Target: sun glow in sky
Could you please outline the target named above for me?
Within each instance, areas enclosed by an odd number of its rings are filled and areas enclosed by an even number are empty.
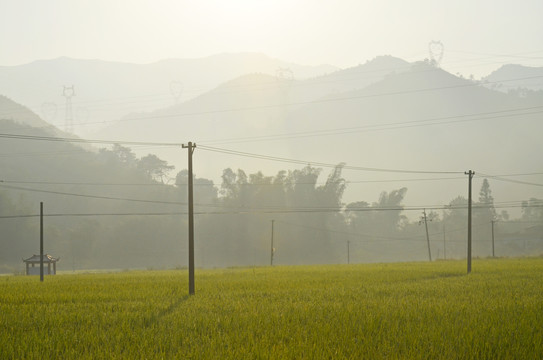
[[[198,58],[225,52],[260,52],[272,57],[308,65],[329,64],[341,67],[355,66],[379,55],[389,54],[411,61],[428,57],[428,43],[432,40],[441,40],[445,47],[443,68],[451,67],[450,71],[484,75],[511,59],[502,55],[515,56],[516,62],[536,66],[543,66],[543,27],[540,20],[543,13],[543,2],[537,0],[511,1],[505,0],[453,1],[413,0],[366,1],[360,0],[289,0],[260,1],[242,0],[214,0],[192,1],[168,0],[149,1],[121,0],[53,0],[49,1],[29,0],[14,1],[0,0],[0,65],[14,65],[62,56],[142,63],[154,62],[166,58]],[[483,62],[477,60],[483,57],[491,57]]]

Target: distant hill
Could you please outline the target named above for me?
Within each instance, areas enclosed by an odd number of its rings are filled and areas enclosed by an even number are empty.
[[[44,141],[35,137],[56,137],[55,132],[28,109],[4,97],[0,97],[0,198],[0,218],[2,233],[0,240],[0,272],[11,272],[22,267],[21,259],[39,252],[39,222],[38,218],[40,202],[44,202],[45,222],[45,251],[61,258],[60,268],[64,270],[87,268],[136,266],[177,266],[180,262],[178,255],[157,255],[151,251],[156,247],[156,242],[146,246],[148,239],[161,233],[158,243],[165,243],[166,249],[181,251],[177,238],[182,220],[170,218],[137,217],[138,214],[160,211],[171,211],[172,207],[168,202],[180,201],[185,193],[170,185],[165,185],[149,177],[147,173],[138,167],[137,158],[125,162],[113,150],[91,151],[58,138],[57,141]],[[34,139],[9,138],[6,134],[22,135]],[[131,216],[103,216],[91,214],[113,214],[136,214]],[[135,224],[141,225],[149,234],[134,229]],[[123,259],[129,245],[133,256]],[[175,224],[171,227],[169,222],[174,220]],[[6,119],[6,113],[11,115]]]
[[[490,82],[489,88],[490,87],[503,92],[507,92],[514,89],[543,90],[543,67],[531,67],[514,64],[506,64],[482,79],[483,82]],[[518,79],[520,80],[509,81],[512,79]]]
[[[170,59],[148,64],[136,64],[113,62],[98,60],[86,60],[63,58],[36,61],[25,65],[0,67],[0,92],[17,102],[23,104],[42,116],[47,121],[60,127],[64,126],[66,100],[63,96],[64,86],[74,86],[75,94],[72,98],[72,108],[76,132],[81,134],[100,126],[101,122],[114,120],[132,112],[149,111],[193,98],[214,88],[224,82],[248,73],[262,73],[275,76],[278,70],[290,71],[295,79],[301,79],[313,77],[334,71],[335,67],[327,65],[315,66],[305,66],[274,59],[258,53],[233,53],[217,55],[199,59]]]
[[[398,58],[390,56],[379,56],[375,58],[357,66],[337,71],[310,79],[292,82],[286,88],[289,103],[296,103],[310,101],[334,94],[363,89],[369,85],[380,81],[390,74],[399,73],[406,71],[410,68],[410,63]]]
[[[152,112],[129,116],[101,132],[98,137],[177,142],[195,141],[199,144],[302,160],[395,169],[418,170],[454,171],[461,175],[470,168],[483,172],[506,173],[529,170],[543,171],[540,162],[533,163],[533,155],[543,151],[539,136],[542,129],[539,121],[543,102],[540,97],[521,97],[489,89],[475,82],[458,77],[423,62],[410,64],[388,57],[383,57],[358,67],[307,80],[288,80],[260,74],[247,75],[225,83],[213,90],[185,103]],[[273,172],[285,165],[256,159],[210,154],[199,150],[198,175],[215,178],[225,166]],[[456,185],[441,189],[443,183],[411,185],[409,193],[415,203],[446,201],[465,193],[463,176]],[[355,179],[375,179],[377,183],[364,186],[349,186],[347,193],[358,199],[367,197],[362,193],[375,194],[395,184],[379,184],[379,179],[387,179],[387,173],[353,172],[348,175]],[[156,149],[157,154],[182,168],[186,166],[184,158],[174,149]],[[504,195],[518,199],[530,197],[530,188],[523,188],[512,191],[506,183],[497,183],[498,190],[504,190]],[[402,174],[396,177],[404,178],[410,175]]]
[[[25,124],[33,127],[44,128],[52,128],[52,126],[46,122],[42,120],[39,116],[26,107],[13,101],[6,96],[0,95],[0,119],[5,120],[10,120],[17,123],[21,124]]]
[[[408,72],[391,74],[384,79],[361,90],[332,95],[289,113],[287,133],[301,134],[299,141],[291,140],[288,145],[293,157],[330,162],[335,158],[348,164],[376,168],[413,170],[454,171],[460,174],[471,168],[482,173],[493,174],[543,170],[543,166],[534,156],[543,150],[539,135],[543,130],[540,119],[543,109],[543,97],[521,97],[492,90],[424,63],[415,63]],[[446,202],[454,193],[465,194],[464,182],[461,178],[457,184],[442,182],[405,183],[409,188],[409,197],[417,204],[439,201]],[[496,192],[509,199],[520,199],[528,196],[534,189],[516,186],[502,182],[493,182]],[[407,178],[408,174],[353,172],[351,176],[357,179],[368,179]],[[391,184],[377,182],[357,187],[356,191],[383,190]],[[317,135],[316,130],[322,130],[319,136],[310,136],[311,130]],[[348,192],[356,190],[352,186]]]
[[[524,132],[523,127],[512,133],[508,129],[513,125],[518,128],[511,118],[499,117],[508,114],[510,109],[520,109],[543,105],[539,99],[534,100],[511,96],[491,90],[465,79],[459,78],[442,70],[423,63],[416,63],[407,72],[391,74],[384,79],[363,89],[329,96],[306,106],[290,114],[287,120],[289,132],[298,132],[310,129],[350,129],[353,138],[359,138],[355,147],[359,146],[361,150],[370,151],[381,148],[387,150],[381,152],[383,158],[377,162],[386,161],[400,168],[402,162],[408,162],[410,157],[429,156],[428,149],[435,160],[450,158],[439,165],[441,167],[461,166],[468,155],[473,163],[479,155],[486,165],[504,163],[505,159],[498,157],[488,157],[480,152],[482,143],[487,149],[496,148],[496,153],[503,152],[509,143],[512,147],[509,151],[515,151],[515,144],[511,142],[511,137],[517,132]],[[390,149],[398,149],[398,161],[390,159],[389,154]],[[531,114],[527,119],[535,119],[538,115]],[[519,112],[510,112],[520,119]],[[378,155],[373,152],[372,155],[376,161]],[[464,157],[458,155],[465,151]],[[353,144],[348,145],[352,150]],[[499,137],[502,141],[496,142]],[[344,143],[336,145],[341,147]]]
[[[287,114],[314,101],[333,95],[362,89],[373,83],[381,81],[387,76],[407,71],[411,65],[403,60],[384,55],[359,66],[304,80],[257,73],[243,75],[220,85],[214,89],[183,103],[148,112],[127,115],[117,122],[97,133],[98,138],[114,139],[127,138],[138,140],[148,139],[154,141],[179,141],[183,137],[190,136],[201,140],[209,139],[211,134],[220,129],[220,133],[224,138],[240,136],[257,129],[265,129],[269,132],[284,130]],[[149,122],[153,122],[155,126],[149,127]]]
[[[0,120],[6,120],[29,127],[38,128],[50,135],[55,135],[61,137],[73,136],[71,134],[67,134],[50,124],[41,119],[38,115],[28,108],[11,100],[7,96],[0,95]]]

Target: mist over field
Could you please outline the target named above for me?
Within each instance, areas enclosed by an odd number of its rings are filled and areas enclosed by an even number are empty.
[[[468,225],[468,171],[473,170],[473,256],[522,256],[543,254],[543,141],[543,53],[540,20],[541,4],[529,1],[523,6],[487,1],[441,5],[421,0],[410,6],[396,0],[374,5],[369,2],[340,1],[338,7],[329,2],[266,3],[205,1],[198,5],[165,1],[163,6],[125,2],[78,5],[59,0],[46,6],[38,2],[2,4],[0,37],[6,45],[0,60],[0,273],[24,272],[22,260],[39,252],[39,205],[43,201],[45,212],[45,252],[60,258],[59,271],[105,268],[170,268],[187,266],[188,216],[188,142],[196,143],[193,155],[196,266],[209,267],[386,262],[466,258]],[[506,18],[512,26],[501,26]]]

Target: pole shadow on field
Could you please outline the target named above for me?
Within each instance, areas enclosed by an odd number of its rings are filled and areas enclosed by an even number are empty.
[[[161,310],[157,313],[150,316],[146,319],[145,318],[143,326],[148,327],[159,322],[161,319],[170,314],[174,312],[174,310],[178,307],[184,302],[190,298],[190,295],[186,295],[181,297],[177,300],[173,302],[167,307]]]

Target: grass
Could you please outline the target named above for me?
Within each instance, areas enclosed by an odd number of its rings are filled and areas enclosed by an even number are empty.
[[[472,275],[465,275],[465,262],[450,262],[258,268],[210,270],[198,270],[196,274],[196,296],[187,296],[188,282],[186,271],[146,271],[99,274],[60,275],[48,277],[41,284],[38,277],[4,277],[0,279],[0,359],[40,358],[73,359],[95,358],[102,359],[391,359],[537,359],[543,357],[543,258],[522,259],[474,260]]]

